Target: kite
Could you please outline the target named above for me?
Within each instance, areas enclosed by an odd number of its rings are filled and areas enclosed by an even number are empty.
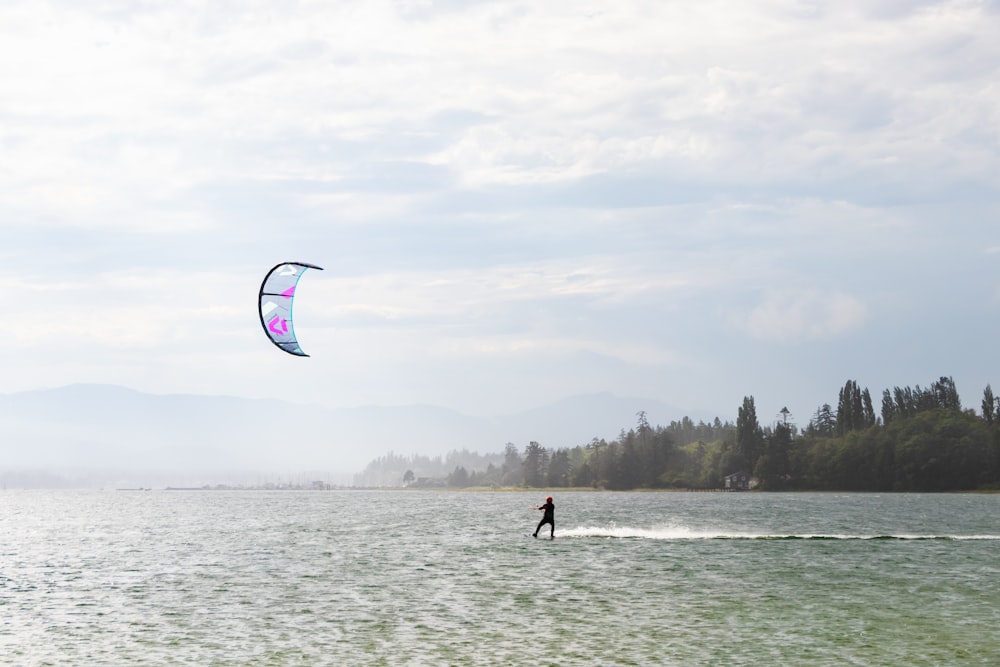
[[[303,273],[309,268],[323,270],[320,266],[299,262],[287,262],[276,265],[268,272],[261,285],[259,295],[259,310],[260,320],[266,334],[272,343],[284,351],[296,356],[308,357],[309,355],[302,351],[296,339],[292,321],[292,307],[296,286]]]

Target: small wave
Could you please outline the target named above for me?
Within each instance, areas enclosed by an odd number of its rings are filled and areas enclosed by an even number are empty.
[[[558,532],[562,537],[621,539],[674,540],[836,540],[935,541],[1000,541],[1000,535],[940,535],[918,534],[807,534],[761,533],[696,530],[679,527],[655,528],[613,527],[578,527]]]

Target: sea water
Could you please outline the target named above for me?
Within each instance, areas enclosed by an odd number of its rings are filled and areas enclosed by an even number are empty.
[[[556,492],[556,539],[531,538],[545,493],[384,491],[206,491],[90,492],[0,491],[0,665],[933,665],[1000,665],[1000,495],[685,493]]]

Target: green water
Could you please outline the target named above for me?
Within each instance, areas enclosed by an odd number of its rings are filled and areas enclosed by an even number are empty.
[[[996,665],[1000,659],[1000,495],[949,495],[646,493],[556,493],[556,540],[531,538],[545,493],[327,492],[4,492],[0,496],[0,665]]]

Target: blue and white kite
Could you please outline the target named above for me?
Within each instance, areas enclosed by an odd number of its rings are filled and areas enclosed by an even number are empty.
[[[309,268],[323,270],[320,266],[299,262],[286,262],[275,266],[266,275],[261,285],[259,295],[259,313],[261,323],[267,336],[276,346],[292,355],[307,357],[310,355],[303,352],[296,339],[292,320],[292,308],[296,286],[303,273]]]

